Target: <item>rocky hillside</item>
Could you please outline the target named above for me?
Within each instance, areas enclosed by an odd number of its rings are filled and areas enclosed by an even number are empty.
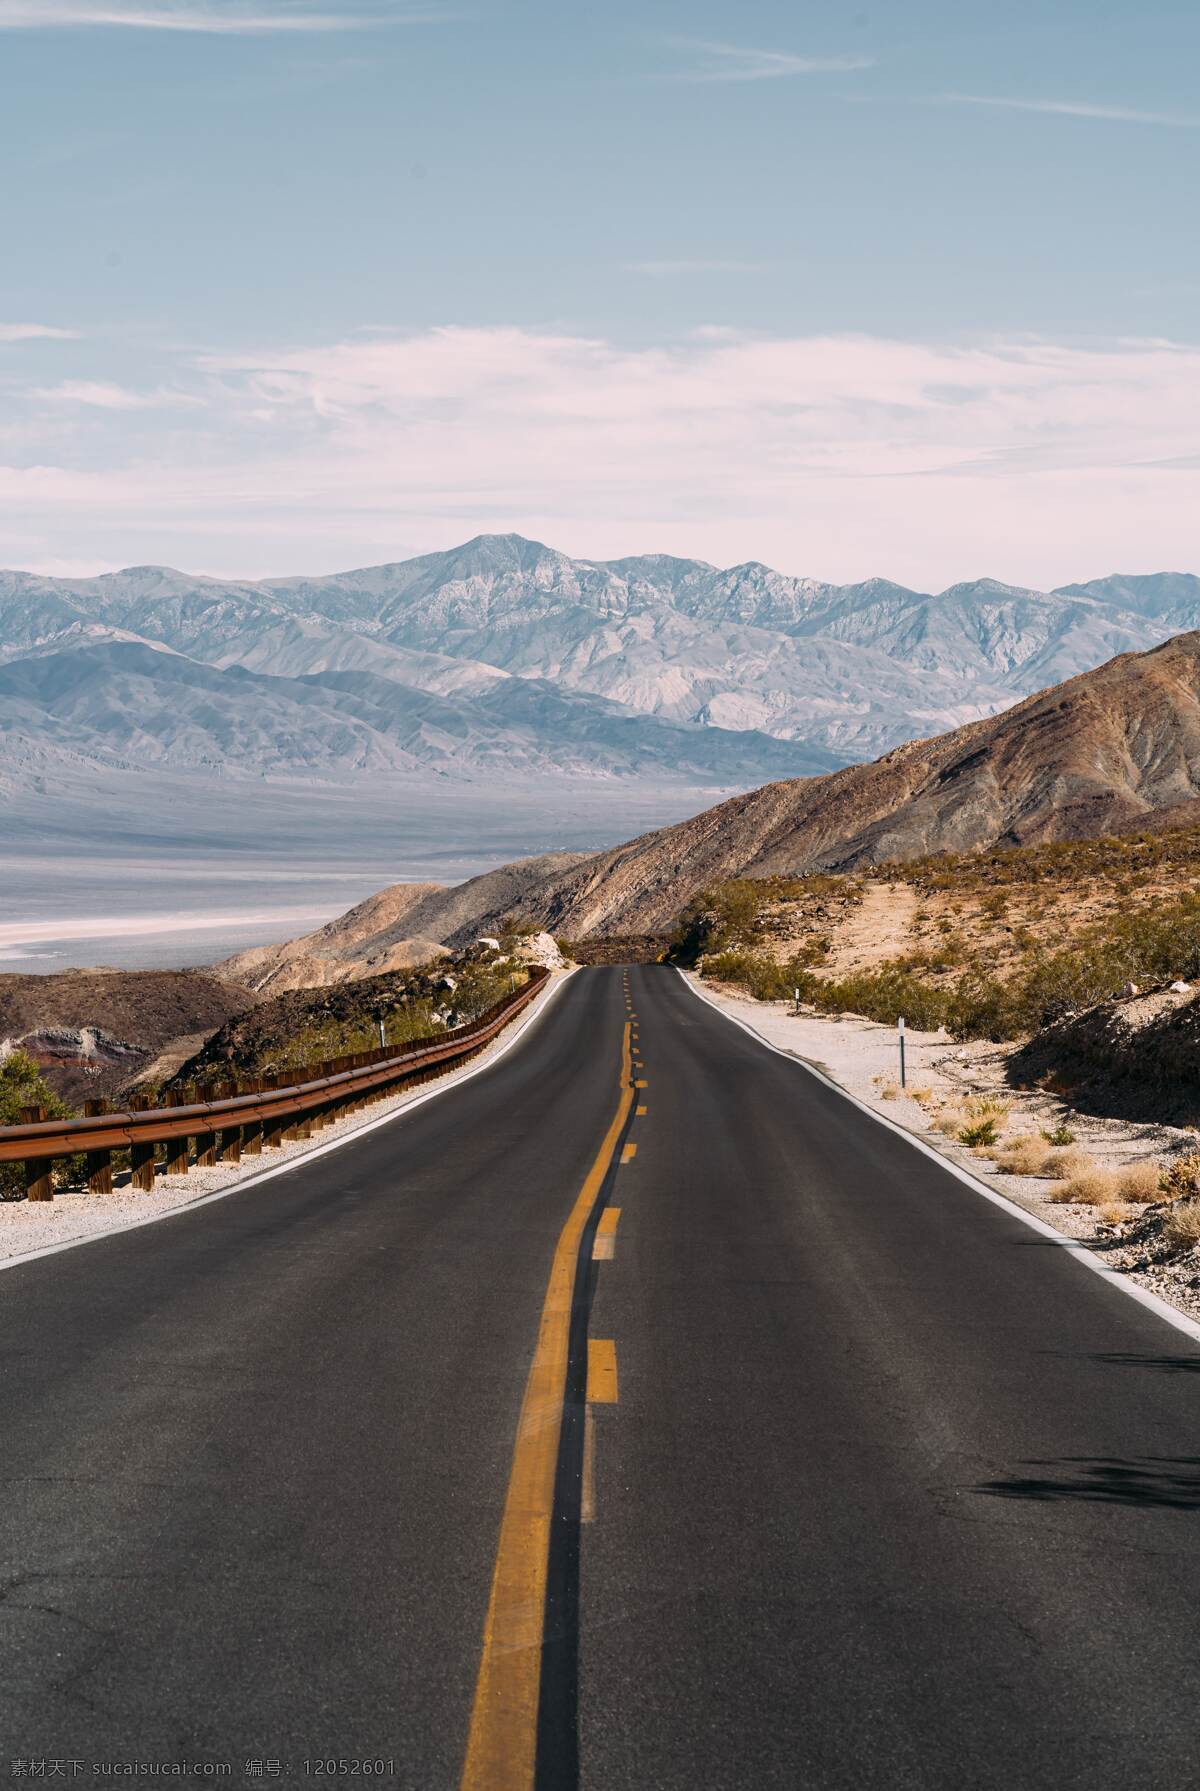
[[[73,970],[54,975],[0,975],[0,1057],[18,1048],[34,1059],[55,1091],[74,1105],[89,1097],[108,1097],[139,1076],[174,1045],[179,1058],[199,1048],[204,1037],[253,1004],[253,994],[236,983],[202,971],[140,971]]]
[[[1008,1074],[1016,1087],[1051,1083],[1084,1110],[1112,1117],[1134,1118],[1190,1127],[1200,1126],[1200,998],[1183,982],[1177,989],[1120,997],[1068,1017],[1038,1033],[1009,1057]]]
[[[771,784],[675,825],[636,839],[544,880],[520,905],[519,916],[569,937],[626,932],[654,932],[669,927],[685,903],[707,883],[733,876],[789,875],[906,860],[925,854],[1098,836],[1159,810],[1190,803],[1200,794],[1200,633],[1189,633],[1142,655],[1126,655],[1029,699],[1001,715],[936,738],[909,743],[875,762],[817,778]],[[502,915],[478,917],[493,928]]]
[[[897,749],[874,763],[815,778],[774,783],[598,854],[548,856],[509,864],[450,890],[424,885],[396,885],[307,938],[237,956],[218,969],[260,989],[338,981],[415,961],[436,946],[460,947],[512,924],[533,924],[570,939],[665,934],[698,891],[728,878],[792,877],[1030,844],[1095,838],[1135,827],[1195,824],[1200,796],[1200,634],[1191,632],[1143,655],[1127,655],[1040,694],[997,717]]]

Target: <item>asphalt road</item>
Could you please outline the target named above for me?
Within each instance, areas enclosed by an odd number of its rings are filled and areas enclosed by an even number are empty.
[[[514,1659],[495,1629],[496,1588],[513,1596],[543,1534],[545,1613],[525,1612],[536,1660],[536,1782],[550,1788],[982,1787],[1164,1791],[1200,1785],[1200,1461],[1194,1415],[1200,1348],[693,997],[673,971],[596,969],[574,976],[512,1053],[471,1081],[329,1156],[206,1208],[0,1273],[0,1771],[16,1760],[79,1761],[91,1783],[126,1781],[92,1763],[230,1763],[233,1783],[327,1777],[316,1761],[394,1760],[393,1784],[456,1788],[469,1741],[496,1710],[475,1692],[488,1646]],[[518,1416],[561,1316],[564,1399],[555,1401],[553,1518],[545,1532],[509,1496],[536,1436]],[[512,1791],[518,1780],[484,1735],[478,1782]],[[619,1108],[619,1069],[628,1025],[643,1088]],[[550,1290],[569,1244],[574,1293],[558,1318]]]

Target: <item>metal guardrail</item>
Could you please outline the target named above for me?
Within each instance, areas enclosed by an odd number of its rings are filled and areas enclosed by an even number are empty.
[[[0,1163],[23,1163],[27,1198],[35,1201],[53,1199],[52,1160],[86,1153],[87,1188],[96,1194],[112,1191],[112,1150],[130,1150],[133,1186],[148,1191],[154,1184],[157,1145],[165,1145],[165,1171],[185,1174],[191,1166],[188,1141],[196,1140],[195,1167],[231,1162],[301,1138],[386,1095],[399,1083],[423,1079],[443,1064],[467,1058],[485,1046],[543,988],[550,972],[534,967],[529,981],[472,1023],[398,1054],[384,1047],[306,1066],[298,1080],[287,1081],[285,1071],[235,1083],[198,1086],[194,1101],[175,1094],[166,1106],[153,1107],[147,1097],[133,1097],[126,1109],[110,1111],[105,1101],[87,1101],[83,1118],[48,1121],[42,1108],[26,1108],[20,1125],[0,1128]]]

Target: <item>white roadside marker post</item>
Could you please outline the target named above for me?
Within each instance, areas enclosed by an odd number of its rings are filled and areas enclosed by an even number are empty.
[[[378,1021],[379,1035],[379,1042],[381,1050],[386,1048],[385,1024],[384,1020],[381,1016]]]
[[[905,1019],[901,1016],[898,1021],[899,1062],[900,1072],[900,1083],[903,1090],[906,1086],[905,1037]]]

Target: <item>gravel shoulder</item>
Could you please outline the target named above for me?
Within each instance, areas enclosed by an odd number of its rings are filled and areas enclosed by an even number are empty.
[[[418,1085],[323,1129],[316,1140],[291,1142],[238,1165],[192,1168],[186,1176],[157,1173],[153,1191],[140,1192],[130,1186],[128,1173],[116,1179],[111,1195],[94,1195],[83,1189],[56,1192],[53,1202],[0,1202],[0,1266],[39,1252],[157,1219],[213,1194],[231,1192],[268,1172],[296,1166],[337,1142],[344,1141],[430,1096],[431,1088],[442,1093],[510,1049],[520,1035],[533,1024],[566,977],[553,973],[548,984],[516,1021],[470,1061],[436,1080]]]
[[[1078,1143],[1103,1169],[1120,1170],[1143,1160],[1161,1164],[1196,1150],[1200,1140],[1194,1130],[1157,1123],[1101,1118],[1074,1110],[1060,1097],[1038,1090],[1016,1091],[1005,1081],[1006,1048],[982,1042],[957,1043],[942,1033],[906,1032],[906,1086],[923,1094],[921,1101],[900,1090],[897,1030],[859,1016],[795,1012],[788,1003],[758,1001],[726,985],[706,981],[688,973],[691,984],[770,1043],[815,1066],[859,1100],[1066,1237],[1092,1245],[1102,1260],[1193,1318],[1200,1318],[1200,1260],[1194,1255],[1166,1262],[1147,1249],[1136,1224],[1122,1227],[1100,1221],[1093,1206],[1049,1200],[1050,1178],[1000,1173],[988,1154],[943,1135],[932,1123],[938,1109],[967,1098],[990,1097],[1009,1106],[1008,1133],[1039,1132],[1066,1125]]]

